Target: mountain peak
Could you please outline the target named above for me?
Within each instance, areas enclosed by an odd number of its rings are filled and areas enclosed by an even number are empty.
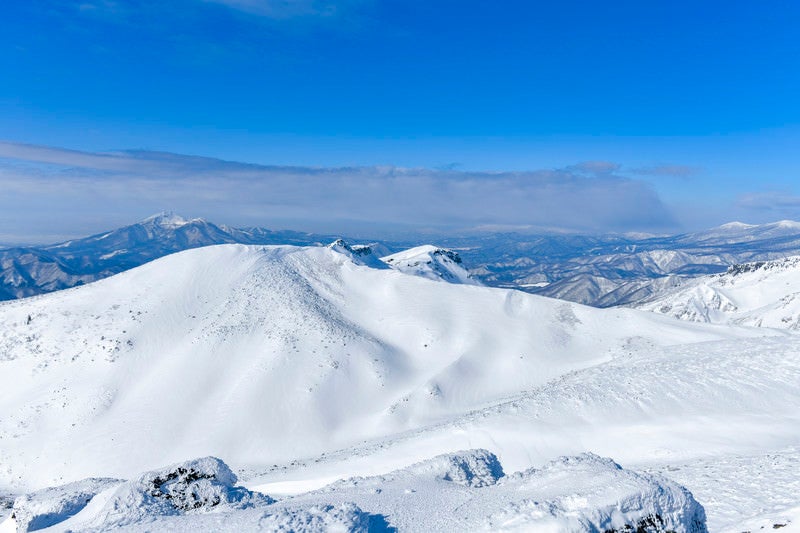
[[[161,226],[179,227],[187,224],[191,221],[171,211],[164,211],[146,218],[142,222],[142,224]]]
[[[769,225],[777,228],[786,229],[800,230],[800,222],[791,220],[780,220]]]
[[[389,268],[386,264],[376,257],[369,245],[350,245],[340,237],[326,247],[350,258],[353,262],[364,265],[374,268],[383,269]]]
[[[383,262],[395,269],[410,274],[431,279],[463,284],[479,284],[462,265],[462,261],[459,255],[451,250],[430,245],[423,245],[380,258]]]
[[[742,230],[752,228],[756,226],[754,225],[745,223],[737,221],[731,221],[733,222],[726,223],[719,226],[718,225],[718,229],[727,230]]]

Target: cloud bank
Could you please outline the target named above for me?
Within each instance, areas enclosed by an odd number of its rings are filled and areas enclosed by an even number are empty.
[[[497,173],[387,167],[326,168],[265,166],[159,152],[135,151],[92,153],[40,146],[0,142],[0,186],[5,192],[0,201],[0,240],[42,240],[61,233],[76,235],[134,221],[164,209],[232,225],[257,225],[331,233],[381,234],[390,231],[460,231],[481,227],[529,227],[594,232],[672,229],[676,220],[647,183],[617,174],[618,165],[600,162],[580,163],[569,168]]]
[[[769,191],[767,192],[761,192],[747,193],[739,196],[737,200],[737,206],[746,209],[774,213],[779,216],[800,217],[800,196],[794,195],[788,192]]]

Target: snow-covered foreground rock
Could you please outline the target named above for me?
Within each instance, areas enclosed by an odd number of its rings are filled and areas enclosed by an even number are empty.
[[[235,485],[237,479],[221,460],[208,457],[145,473],[130,482],[119,482],[99,492],[106,485],[90,479],[82,484],[95,488],[92,494],[74,484],[17,499],[13,517],[0,527],[17,527],[19,531],[102,531],[122,528],[129,531],[390,531],[672,531],[682,533],[705,533],[705,512],[686,489],[662,477],[626,471],[612,461],[590,454],[560,458],[539,469],[530,469],[506,476],[497,458],[483,449],[439,456],[381,476],[345,479],[315,491],[277,501]],[[81,502],[80,508],[66,504],[77,499]],[[60,514],[43,512],[55,508],[63,509]]]
[[[370,268],[368,255],[339,243],[332,247],[301,248],[223,245],[179,253],[84,287],[0,305],[0,495],[18,495],[95,477],[136,480],[140,473],[195,457],[223,457],[249,490],[280,498],[279,505],[246,495],[253,507],[161,516],[158,529],[220,529],[239,522],[242,528],[298,529],[302,523],[348,528],[413,526],[425,488],[404,487],[390,471],[416,472],[418,486],[444,487],[442,509],[475,500],[485,507],[479,514],[463,514],[469,529],[540,526],[552,518],[555,529],[586,529],[591,524],[617,524],[614,508],[644,520],[659,505],[663,529],[676,520],[653,486],[665,487],[673,504],[685,493],[669,482],[633,475],[584,452],[612,458],[629,469],[670,474],[672,466],[770,453],[781,457],[800,442],[800,338],[780,330],[697,323],[630,309],[596,309],[507,290],[432,281],[389,268]],[[440,454],[481,447],[497,455],[506,472],[536,470],[518,478],[463,474],[465,479],[495,479],[470,488],[422,468],[402,469]],[[736,509],[708,515],[710,531],[731,530],[747,519],[769,520],[794,507],[767,485]],[[84,510],[78,495],[67,505],[40,512],[86,520],[103,507],[104,490]],[[690,476],[679,481],[694,493],[712,495],[724,482],[712,476]],[[777,461],[770,475],[785,478],[792,462]],[[340,484],[316,493],[326,485],[355,476],[374,480]],[[573,456],[569,467],[545,466],[561,456]],[[381,483],[378,493],[360,492],[369,484]],[[143,498],[133,508],[156,512]],[[747,491],[747,479],[725,484]],[[235,489],[228,477],[216,494]],[[377,505],[381,494],[398,496]]]
[[[559,458],[538,469],[530,469],[505,476],[496,458],[484,449],[441,456],[386,475],[340,481],[322,489],[287,500],[290,504],[352,501],[362,509],[384,515],[390,523],[402,531],[622,531],[649,526],[651,531],[705,532],[705,512],[687,490],[663,478],[626,471],[612,461],[590,454]]]
[[[685,320],[710,323],[728,323],[752,326],[800,330],[800,256],[778,260],[743,264],[731,266],[726,273],[683,280],[678,286],[668,290],[651,301],[636,307],[672,316]]]

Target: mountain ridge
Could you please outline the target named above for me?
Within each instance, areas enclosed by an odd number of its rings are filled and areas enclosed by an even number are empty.
[[[760,225],[729,223],[709,230],[672,236],[609,235],[605,236],[500,234],[477,234],[467,237],[438,239],[440,246],[458,254],[469,274],[452,276],[444,263],[424,274],[463,282],[510,288],[599,307],[630,306],[651,299],[660,291],[694,277],[724,272],[730,265],[752,261],[769,260],[800,254],[800,224],[789,220]],[[120,272],[174,252],[201,246],[230,243],[259,244],[325,245],[340,237],[260,228],[235,228],[165,212],[150,217],[138,223],[87,237],[41,247],[19,247],[0,249],[0,300],[19,298],[84,284]],[[376,259],[420,246],[418,242],[377,242],[368,245]],[[410,261],[421,265],[432,259]]]

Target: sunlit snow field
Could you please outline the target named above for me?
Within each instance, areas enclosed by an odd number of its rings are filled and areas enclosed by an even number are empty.
[[[679,531],[699,516],[685,487],[704,508],[709,531],[739,531],[783,524],[796,528],[800,494],[800,339],[778,319],[754,328],[754,322],[709,324],[630,309],[597,309],[509,290],[478,286],[451,260],[432,273],[424,268],[433,250],[425,248],[395,257],[404,267],[396,270],[341,243],[331,247],[221,245],[178,253],[87,286],[0,304],[0,492],[11,497],[89,478],[137,479],[142,473],[207,455],[222,458],[239,477],[214,481],[222,470],[210,465],[208,493],[223,501],[214,513],[167,513],[160,504],[120,507],[121,502],[149,501],[134,482],[106,481],[108,488],[82,489],[89,502],[60,508],[55,528],[260,529],[394,527],[406,530],[501,529],[619,527],[658,515]],[[776,278],[787,294],[800,291],[800,275]],[[487,468],[495,474],[481,486],[469,481]],[[431,460],[439,455],[477,449],[454,458]],[[457,467],[467,481],[454,482],[451,466]],[[355,476],[369,476],[367,481],[334,483]],[[494,472],[494,455],[505,475]]]

